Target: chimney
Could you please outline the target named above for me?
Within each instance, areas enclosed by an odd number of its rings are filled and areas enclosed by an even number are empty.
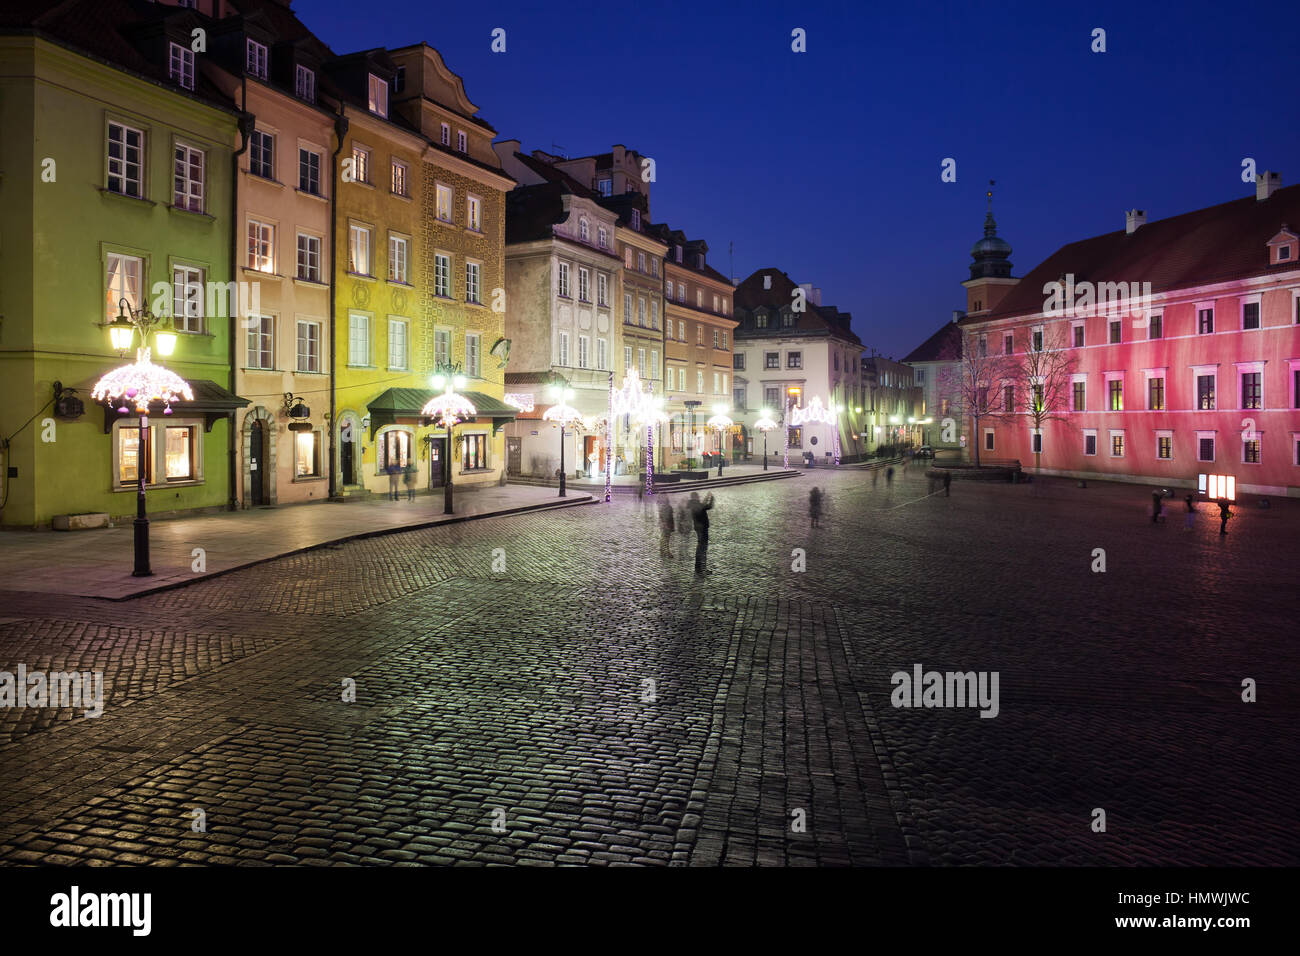
[[[953,310],[952,315],[952,321],[955,323],[960,321],[960,319],[965,318],[966,312],[962,310]]]
[[[1126,211],[1126,234],[1131,235],[1140,227],[1146,223],[1146,215],[1145,210],[1134,209]]]
[[[763,276],[763,288],[766,290],[771,290],[771,274]]]
[[[1281,188],[1281,173],[1265,171],[1256,176],[1256,201],[1263,201],[1269,198],[1277,189]]]

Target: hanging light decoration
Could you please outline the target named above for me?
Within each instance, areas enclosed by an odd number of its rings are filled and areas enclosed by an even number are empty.
[[[445,391],[431,398],[422,408],[422,415],[432,419],[443,427],[449,429],[458,423],[472,418],[477,414],[476,409],[472,402],[456,392],[454,388],[463,388],[467,380],[460,376],[449,379],[440,375],[434,376],[431,381],[434,388],[439,390],[445,386]]]
[[[94,400],[108,403],[123,399],[117,410],[122,415],[128,411],[127,400],[133,401],[136,413],[146,415],[152,402],[161,402],[164,406],[164,414],[172,414],[171,404],[180,400],[193,401],[194,397],[191,387],[180,376],[166,368],[152,363],[150,348],[140,347],[134,364],[119,367],[109,372],[98,381],[91,393]]]

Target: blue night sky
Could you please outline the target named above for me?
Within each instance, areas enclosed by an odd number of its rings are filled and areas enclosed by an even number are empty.
[[[1065,242],[1123,228],[1125,208],[1144,208],[1152,220],[1254,193],[1240,178],[1243,157],[1282,173],[1284,186],[1300,182],[1296,41],[1300,34],[1300,3],[1249,7],[1199,2],[975,3],[761,3],[702,4],[663,0],[617,4],[432,3],[415,0],[295,0],[297,14],[337,52],[426,41],[439,50],[500,137],[573,156],[601,152],[620,142],[657,160],[651,217],[709,241],[711,265],[728,273],[728,242],[735,242],[734,276],[772,265],[823,289],[824,301],[854,313],[854,328],[868,347],[900,359],[964,305],[970,246],[982,235],[987,180],[996,179],[994,211],[1019,277]],[[807,30],[808,53],[791,53],[791,29]],[[943,158],[957,159],[957,183],[939,181]],[[489,51],[494,27],[507,29],[507,53]],[[1094,27],[1107,30],[1107,53],[1089,51]]]

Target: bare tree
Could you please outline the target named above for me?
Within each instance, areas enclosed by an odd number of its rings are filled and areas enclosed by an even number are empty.
[[[980,466],[980,425],[986,421],[1003,421],[1015,412],[1015,408],[1006,406],[1000,394],[1005,395],[1004,385],[1009,384],[1015,373],[1015,369],[1009,356],[989,354],[986,336],[967,331],[963,334],[962,355],[953,388],[964,414],[972,421],[976,468]]]
[[[1033,442],[1036,472],[1041,464],[1042,430],[1047,421],[1070,422],[1068,411],[1072,398],[1073,375],[1076,365],[1075,355],[1068,347],[1062,323],[1048,327],[1032,329],[1027,348],[1015,366],[1016,392],[1024,397],[1025,412],[1038,439]]]

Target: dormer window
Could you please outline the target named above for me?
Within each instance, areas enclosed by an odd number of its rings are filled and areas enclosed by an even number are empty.
[[[585,242],[590,242],[590,232],[588,220],[584,218],[579,221],[579,231],[581,240]]]
[[[608,197],[612,195],[612,182],[610,178],[600,178],[597,183],[599,195]]]
[[[440,141],[443,146],[450,146],[451,138],[451,129],[448,123],[441,123],[440,134]]]
[[[393,92],[398,93],[404,92],[405,87],[405,66],[398,66],[395,75],[393,83]]]
[[[250,75],[262,79],[267,79],[268,61],[268,47],[250,38],[246,42],[246,72]]]
[[[194,90],[194,52],[189,48],[176,43],[169,43],[169,77],[182,87],[190,90]]]
[[[457,130],[457,150],[465,154],[467,151],[467,134],[462,130]]]
[[[295,66],[295,96],[310,103],[315,103],[315,72],[300,64]]]
[[[372,73],[368,77],[368,109],[373,113],[387,119],[388,113],[388,84],[383,78]]]
[[[641,217],[639,209],[633,209],[631,215],[631,226],[633,230],[640,231],[641,227]]]
[[[705,269],[705,255],[702,251],[697,254],[697,268],[701,270]]]
[[[1287,225],[1283,224],[1281,231],[1267,242],[1270,252],[1270,265],[1295,262],[1300,256],[1300,237],[1290,231]]]
[[[677,263],[682,263],[682,246],[674,246],[674,258]]]

